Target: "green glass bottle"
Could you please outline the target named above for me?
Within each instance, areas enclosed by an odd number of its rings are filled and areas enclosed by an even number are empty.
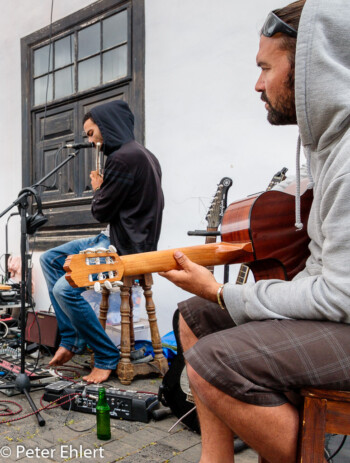
[[[110,417],[110,407],[106,399],[106,392],[104,386],[99,389],[99,396],[98,401],[96,407],[97,434],[97,438],[103,440],[108,440],[111,438]]]

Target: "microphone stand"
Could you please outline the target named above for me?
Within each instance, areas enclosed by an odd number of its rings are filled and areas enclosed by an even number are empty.
[[[10,218],[15,215],[19,215],[18,211],[14,213],[10,214],[7,220],[5,227],[5,282],[9,280],[10,278],[10,274],[8,271],[8,262],[10,255],[8,251],[8,226]]]
[[[76,157],[79,151],[79,147],[77,147],[75,152],[68,155],[68,157],[55,168],[31,187],[20,191],[18,198],[0,214],[0,218],[4,216],[13,207],[18,206],[21,222],[21,238],[20,242],[21,262],[21,277],[20,288],[21,302],[20,311],[21,327],[20,350],[21,354],[20,371],[17,375],[14,383],[0,386],[0,389],[15,389],[24,394],[29,404],[37,418],[39,426],[45,426],[45,421],[38,411],[29,393],[31,387],[37,388],[42,386],[42,384],[31,384],[29,380],[37,380],[48,377],[46,375],[28,376],[25,370],[25,329],[26,325],[25,321],[26,313],[25,305],[26,299],[26,264],[27,222],[28,196],[35,192],[35,188],[39,186],[72,159]],[[34,192],[29,190],[34,188]]]

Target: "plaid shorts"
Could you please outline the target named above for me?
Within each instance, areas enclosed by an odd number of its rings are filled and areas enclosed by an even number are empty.
[[[350,390],[350,325],[346,324],[324,321],[296,320],[277,320],[255,321],[236,326],[227,311],[223,311],[218,305],[198,297],[194,297],[178,304],[180,312],[191,329],[200,340],[184,354],[187,361],[202,378],[225,393],[244,402],[264,406],[276,406],[290,401],[296,405],[300,403],[299,389],[306,386],[320,387],[326,389],[335,389]]]

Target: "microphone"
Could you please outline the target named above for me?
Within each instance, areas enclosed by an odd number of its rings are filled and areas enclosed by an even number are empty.
[[[66,144],[65,147],[66,148],[76,149],[87,148],[92,148],[94,147],[94,143],[87,142],[85,143]]]

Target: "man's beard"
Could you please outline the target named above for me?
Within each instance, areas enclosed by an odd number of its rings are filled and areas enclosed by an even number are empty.
[[[297,124],[296,115],[295,105],[294,88],[294,68],[289,75],[288,80],[285,85],[285,93],[280,95],[278,99],[273,107],[267,96],[265,92],[262,92],[261,96],[261,100],[265,102],[269,105],[267,118],[271,125],[286,125]]]

